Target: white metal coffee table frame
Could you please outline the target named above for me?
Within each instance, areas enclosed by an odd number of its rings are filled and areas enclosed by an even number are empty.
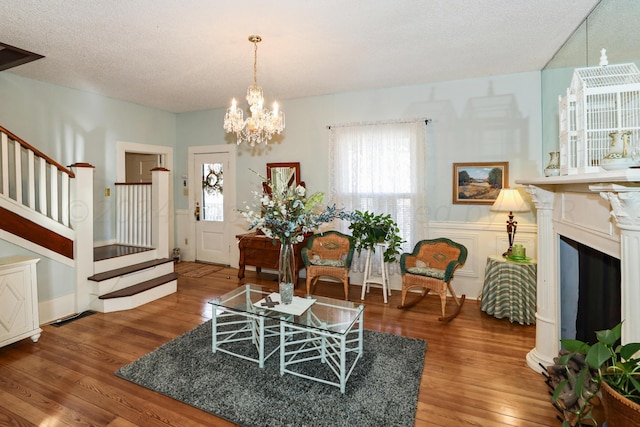
[[[261,299],[264,293],[246,285],[237,289],[238,292],[228,293],[224,299],[218,299],[210,301],[212,308],[212,353],[218,351],[257,363],[260,368],[264,368],[264,362],[279,349],[278,345],[269,353],[265,355],[265,339],[273,337],[278,337],[280,333],[279,321],[265,316],[262,311],[256,308],[256,313],[240,310],[235,310],[231,307],[225,306],[225,303],[244,293],[246,297],[246,304],[252,305],[251,293],[257,293]],[[257,358],[235,352],[222,346],[243,341],[252,341],[258,353]]]
[[[313,296],[315,302],[300,315],[286,314],[267,308],[256,307],[256,303],[271,293],[257,285],[247,284],[208,302],[212,305],[212,353],[220,351],[258,364],[260,368],[264,368],[264,362],[280,348],[280,375],[287,373],[308,379],[336,386],[344,393],[346,383],[363,352],[363,318],[364,305],[325,297]],[[337,382],[302,374],[288,368],[294,365],[313,361],[317,361],[327,365],[337,378]],[[257,349],[257,357],[253,357],[234,351],[226,345],[249,340]],[[276,345],[269,353],[265,354],[265,340],[280,338]]]
[[[363,304],[351,309],[344,307],[340,308],[344,310],[350,310],[356,313],[356,320],[352,322],[336,323],[330,324],[318,318],[313,312],[314,306],[325,306],[331,308],[331,304],[316,302],[308,311],[306,315],[307,325],[280,321],[280,375],[287,373],[307,379],[339,387],[342,394],[345,393],[346,383],[363,353],[363,321],[362,316],[364,309]],[[318,360],[329,367],[338,380],[332,381],[300,373],[287,367],[315,360]],[[357,353],[348,367],[347,355],[353,352]],[[335,330],[337,327],[337,332],[332,332],[329,328]]]

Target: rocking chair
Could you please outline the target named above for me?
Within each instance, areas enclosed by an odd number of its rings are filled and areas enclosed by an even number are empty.
[[[445,238],[440,238],[431,240],[422,240],[416,244],[412,253],[405,253],[401,255],[400,264],[402,279],[402,296],[401,305],[397,307],[402,309],[411,307],[416,304],[431,291],[439,295],[441,300],[442,316],[437,319],[443,321],[450,321],[459,314],[466,297],[463,293],[459,299],[450,283],[453,277],[454,271],[466,261],[467,249],[462,245]],[[457,307],[455,312],[448,316],[445,315],[447,291],[451,294]],[[405,303],[408,290],[418,286],[422,288],[421,295],[409,303]]]

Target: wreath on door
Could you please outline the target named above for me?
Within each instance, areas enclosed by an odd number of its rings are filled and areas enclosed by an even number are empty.
[[[221,166],[217,164],[212,167],[210,165],[208,174],[205,177],[202,182],[203,189],[210,194],[223,194],[223,172]]]

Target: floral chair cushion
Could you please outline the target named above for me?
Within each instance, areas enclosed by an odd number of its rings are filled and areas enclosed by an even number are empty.
[[[322,266],[341,267],[345,267],[345,261],[343,260],[321,259],[319,258],[315,259],[316,258],[309,260],[310,264],[315,265]]]
[[[410,273],[423,276],[436,278],[442,280],[444,280],[445,270],[438,269],[429,267],[411,267],[406,270]]]

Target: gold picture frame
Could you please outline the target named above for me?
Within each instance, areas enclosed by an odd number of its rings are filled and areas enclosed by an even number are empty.
[[[493,204],[497,198],[501,189],[508,187],[508,162],[473,162],[469,163],[453,163],[453,190],[452,195],[454,204]]]

